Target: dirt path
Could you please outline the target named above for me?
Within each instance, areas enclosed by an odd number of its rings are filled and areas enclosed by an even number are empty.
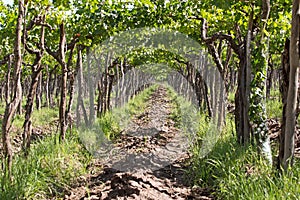
[[[127,130],[123,132],[115,145],[120,150],[127,153],[121,160],[113,159],[104,165],[99,161],[91,164],[90,168],[91,174],[79,178],[72,188],[68,190],[67,194],[64,199],[101,199],[105,200],[114,199],[158,199],[162,200],[171,199],[213,199],[210,195],[211,191],[194,187],[190,187],[191,181],[184,173],[188,169],[187,162],[189,155],[185,152],[179,152],[183,137],[179,135],[179,131],[175,126],[175,122],[169,117],[173,106],[167,96],[167,90],[160,85],[159,88],[153,93],[148,101],[148,106],[142,114],[134,117]]]

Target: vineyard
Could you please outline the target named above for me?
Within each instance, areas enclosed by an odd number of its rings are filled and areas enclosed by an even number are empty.
[[[299,72],[299,0],[226,1],[222,0],[184,1],[118,0],[76,0],[20,0],[12,2],[0,0],[0,118],[1,130],[0,155],[1,159],[0,188],[0,199],[298,199],[300,195],[300,128],[298,124],[300,111]]]

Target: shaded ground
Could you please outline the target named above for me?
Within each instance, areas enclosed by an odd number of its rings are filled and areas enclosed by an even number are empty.
[[[182,140],[178,130],[175,126],[175,122],[169,117],[173,106],[167,96],[167,90],[161,86],[151,95],[148,101],[148,106],[142,114],[134,117],[127,130],[122,133],[115,145],[119,150],[127,153],[127,156],[121,160],[113,159],[103,165],[101,161],[96,161],[89,167],[91,172],[90,174],[78,178],[72,188],[67,190],[64,199],[156,199],[214,199],[211,195],[212,191],[195,187],[191,187],[191,179],[184,174],[188,167],[188,153],[179,151]],[[165,161],[163,157],[171,157],[175,155],[177,156],[171,164],[167,162],[160,162]],[[152,167],[158,164],[158,167]]]

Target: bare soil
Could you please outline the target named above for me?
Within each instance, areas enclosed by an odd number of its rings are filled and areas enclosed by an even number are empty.
[[[192,185],[192,177],[188,177],[185,172],[188,170],[188,164],[189,156],[187,152],[178,155],[177,159],[173,162],[160,168],[153,170],[145,168],[149,164],[144,164],[139,160],[132,160],[137,168],[127,168],[127,171],[119,170],[114,167],[112,162],[106,164],[96,159],[89,167],[90,173],[84,176],[79,177],[71,188],[67,189],[64,199],[69,200],[81,200],[88,199],[92,200],[101,199],[105,200],[112,199],[159,199],[163,200],[172,199],[214,199],[211,189],[194,187]],[[167,91],[164,87],[160,86],[151,96],[148,101],[148,105],[144,112],[133,119],[126,131],[122,132],[115,144],[117,148],[123,149],[131,155],[143,155],[150,154],[165,147],[170,143],[176,143],[180,142],[179,131],[176,127],[176,123],[169,117],[172,109],[172,102],[168,99]],[[121,164],[126,168],[127,161]]]

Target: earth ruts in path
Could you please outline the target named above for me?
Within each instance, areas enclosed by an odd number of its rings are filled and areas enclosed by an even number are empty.
[[[85,176],[79,177],[75,184],[68,191],[64,198],[67,199],[80,199],[92,200],[101,199],[105,200],[114,199],[158,199],[162,200],[173,199],[213,199],[210,190],[191,186],[191,179],[184,173],[188,168],[187,161],[189,157],[188,153],[178,154],[178,156],[174,162],[156,170],[148,170],[141,168],[143,170],[135,170],[128,172],[123,172],[114,167],[114,163],[104,163],[98,160],[91,164],[90,169],[91,173]],[[146,105],[148,105],[143,113],[134,117],[127,130],[123,132],[115,144],[118,148],[134,154],[139,153],[144,154],[148,154],[158,149],[162,149],[173,140],[180,141],[181,137],[178,137],[179,131],[175,126],[175,122],[169,117],[172,109],[172,102],[168,99],[167,91],[163,86],[159,86],[151,95]],[[130,161],[137,162],[135,159]],[[118,162],[125,165],[126,163]]]

